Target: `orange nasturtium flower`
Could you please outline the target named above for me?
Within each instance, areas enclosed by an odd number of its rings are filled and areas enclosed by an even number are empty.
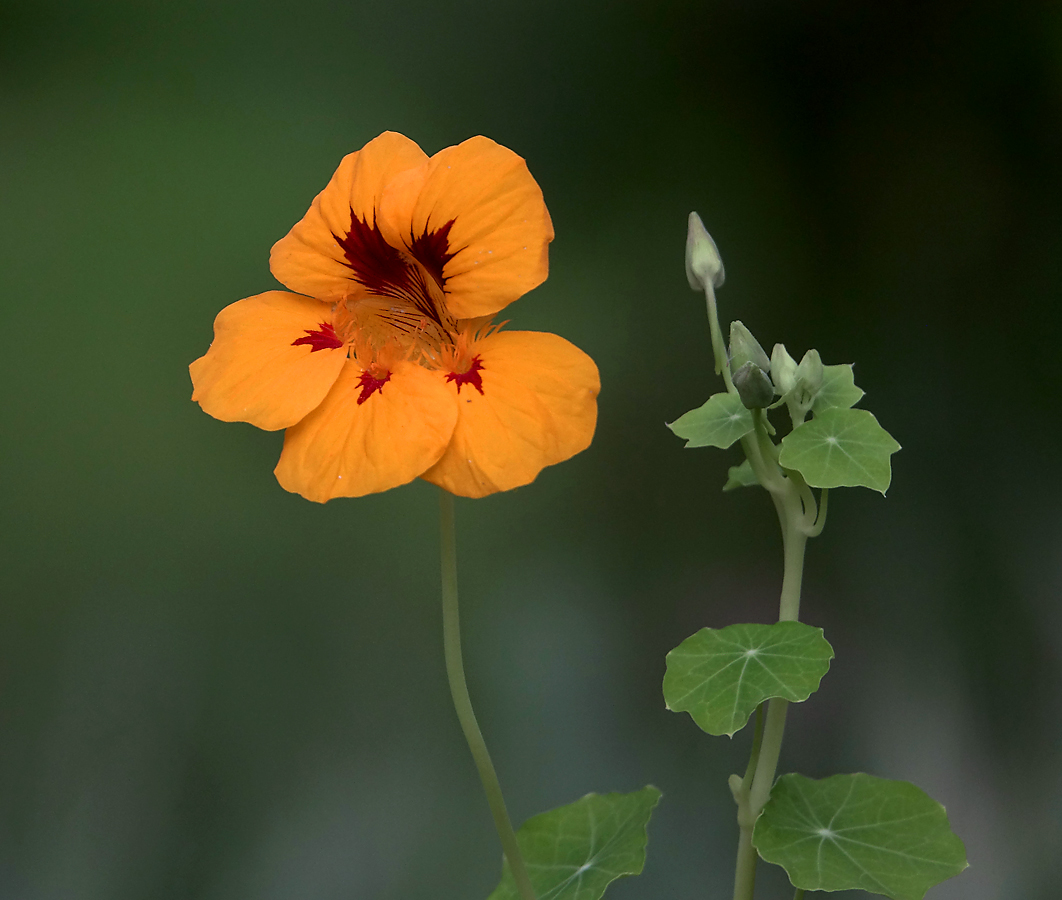
[[[270,291],[232,303],[217,316],[210,350],[190,366],[195,399],[208,414],[225,421],[244,421],[266,430],[287,429],[276,475],[282,487],[317,502],[387,490],[420,476],[460,496],[478,497],[530,483],[542,468],[569,458],[589,446],[595,427],[599,376],[594,362],[571,343],[551,333],[504,331],[490,318],[546,278],[553,228],[540,190],[520,156],[481,136],[427,157],[414,141],[388,131],[345,159],[303,218],[271,249],[270,270],[292,292]]]

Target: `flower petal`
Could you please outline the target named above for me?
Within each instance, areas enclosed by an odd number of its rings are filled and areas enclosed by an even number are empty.
[[[443,279],[450,314],[459,319],[492,315],[544,281],[548,273],[548,245],[555,235],[540,189],[520,156],[480,135],[438,152],[422,165],[396,177],[384,192],[380,209],[380,229],[390,246],[404,246],[430,271]]]
[[[214,322],[214,339],[207,353],[190,365],[194,401],[198,401],[205,412],[223,421],[244,421],[266,430],[276,430],[292,426],[322,402],[341,371],[348,349],[337,339],[330,339],[323,329],[331,330],[331,306],[313,299],[281,291],[271,291],[232,303],[220,312]]]
[[[355,497],[386,490],[409,482],[433,465],[443,454],[453,432],[457,417],[456,403],[437,374],[409,361],[398,361],[385,382],[366,385],[362,374],[368,374],[354,359],[348,361],[325,401],[301,422],[286,432],[283,451],[274,473],[282,487],[319,503],[340,496]]]
[[[565,339],[549,333],[525,332],[497,332],[476,343],[475,352],[480,361],[481,393],[467,381],[458,388],[456,380],[447,385],[458,401],[459,416],[450,444],[439,462],[421,477],[461,496],[478,497],[530,483],[543,467],[565,460],[588,447],[595,429],[600,382],[597,368],[591,358]]]
[[[361,227],[371,233],[384,188],[397,174],[423,163],[428,158],[414,141],[394,132],[385,132],[357,151],[344,157],[325,189],[315,198],[308,212],[271,250],[270,267],[274,277],[291,289],[323,300],[336,301],[363,289],[353,279],[355,265],[341,244],[352,232],[352,216],[360,220]]]

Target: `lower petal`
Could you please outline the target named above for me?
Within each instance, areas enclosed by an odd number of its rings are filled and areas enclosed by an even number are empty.
[[[315,408],[325,397],[342,369],[347,353],[345,345],[325,332],[331,329],[331,307],[324,302],[281,291],[271,291],[235,302],[219,312],[214,324],[214,339],[207,353],[190,365],[193,384],[192,399],[200,404],[205,412],[223,421],[244,421],[266,430],[278,430],[293,425]]]
[[[498,332],[476,343],[475,352],[480,361],[481,394],[472,383],[446,385],[458,402],[458,421],[445,455],[422,477],[460,496],[478,497],[530,483],[544,467],[567,459],[589,446],[595,429],[600,382],[597,368],[590,357],[569,342],[551,333],[523,332]]]
[[[328,396],[312,413],[285,433],[283,452],[274,474],[283,488],[319,503],[337,497],[356,497],[393,488],[415,479],[439,460],[449,443],[457,418],[456,404],[437,374],[406,360],[396,364],[385,381],[364,378],[366,371],[354,360],[348,360]]]

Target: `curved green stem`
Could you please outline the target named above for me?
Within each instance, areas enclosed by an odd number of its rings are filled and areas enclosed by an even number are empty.
[[[762,738],[754,744],[755,760],[750,759],[751,785],[748,771],[742,783],[738,801],[738,822],[740,831],[733,900],[753,900],[757,854],[752,844],[752,834],[755,822],[770,797],[783,741],[788,702],[780,697],[769,700],[763,724]],[[799,487],[791,478],[784,478],[772,493],[783,531],[784,571],[779,610],[779,621],[798,621],[805,548],[808,537],[804,506]]]
[[[537,900],[506,808],[500,785],[472,707],[463,670],[459,618],[454,511],[453,495],[440,488],[441,564],[445,663],[451,693],[457,715],[483,785],[498,834],[518,890],[523,900]]]
[[[728,392],[736,395],[736,389],[733,384],[730,370],[728,353],[727,353],[719,322],[714,287],[709,280],[704,287],[706,299],[716,373],[722,375]]]

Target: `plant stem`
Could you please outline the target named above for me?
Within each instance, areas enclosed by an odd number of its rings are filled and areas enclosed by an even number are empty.
[[[716,374],[722,374],[728,393],[736,394],[736,389],[733,384],[729,366],[729,359],[720,327],[713,284],[709,280],[704,287],[707,304],[707,312],[709,320]]]
[[[441,568],[445,664],[451,693],[459,721],[479,774],[503,849],[519,893],[523,900],[537,900],[507,811],[501,788],[473,710],[467,688],[462,659],[458,598],[454,509],[453,495],[440,488]]]
[[[804,889],[798,887],[795,892],[793,900],[800,900],[804,897],[805,893]]]
[[[757,855],[752,845],[752,834],[756,820],[769,799],[782,746],[788,702],[781,698],[773,698],[768,702],[761,740],[754,742],[755,759],[750,758],[749,768],[753,771],[750,785],[747,772],[738,795],[738,821],[740,832],[735,878],[734,900],[753,900]],[[772,491],[783,532],[784,570],[779,609],[779,621],[798,621],[804,558],[808,532],[800,489],[793,479],[784,478],[777,492]]]

